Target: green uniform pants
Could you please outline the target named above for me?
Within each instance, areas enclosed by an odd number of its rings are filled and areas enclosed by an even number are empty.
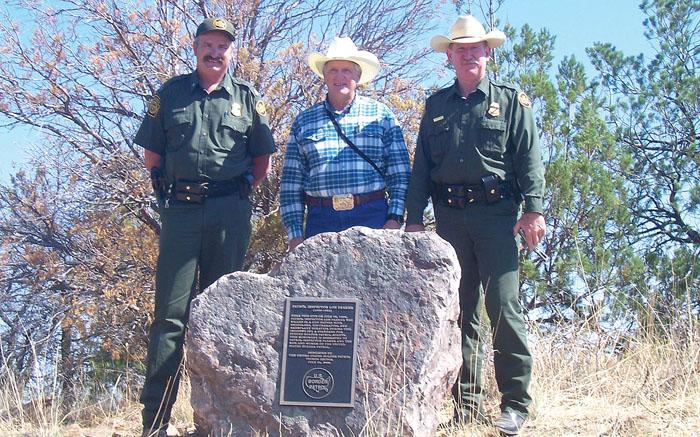
[[[518,248],[512,229],[516,221],[518,206],[509,198],[490,205],[482,204],[468,206],[463,209],[455,209],[439,205],[434,208],[438,234],[452,245],[456,251],[462,272],[459,290],[460,299],[463,365],[459,380],[453,391],[456,399],[467,412],[474,412],[481,407],[483,352],[480,331],[480,304],[483,297],[491,325],[493,342],[495,376],[501,396],[501,411],[516,412],[525,417],[531,400],[528,390],[532,367],[532,358],[527,345],[526,326],[519,301]]]
[[[144,406],[143,413],[144,429],[155,429],[168,423],[178,388],[184,336],[189,315],[190,303],[198,290],[203,290],[222,276],[242,268],[251,233],[251,202],[237,193],[229,196],[206,199],[203,204],[189,204],[171,200],[169,207],[161,207],[162,227],[156,277],[155,315],[149,334],[146,378],[140,400]]]

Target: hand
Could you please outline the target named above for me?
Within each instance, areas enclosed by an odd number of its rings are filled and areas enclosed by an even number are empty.
[[[391,219],[386,221],[383,227],[383,229],[399,229],[401,228],[401,224],[396,220]]]
[[[304,241],[304,238],[302,237],[297,237],[290,240],[289,239],[288,246],[288,252],[290,252],[293,250]]]
[[[421,224],[410,224],[412,225],[407,225],[405,228],[405,232],[423,232],[425,231],[425,227]]]
[[[520,230],[522,229],[529,250],[533,250],[545,235],[546,231],[546,226],[544,218],[542,214],[535,212],[525,212],[522,216],[516,223],[513,229],[513,235],[517,235]]]

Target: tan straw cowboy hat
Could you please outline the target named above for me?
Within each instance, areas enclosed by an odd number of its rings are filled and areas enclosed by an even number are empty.
[[[445,52],[450,43],[475,43],[485,41],[490,48],[495,48],[501,45],[506,39],[506,35],[501,30],[493,30],[486,33],[484,27],[475,17],[470,15],[466,16],[459,16],[457,20],[450,30],[449,37],[440,35],[435,36],[431,39],[430,44],[433,49],[438,52]]]
[[[350,61],[359,65],[361,69],[361,76],[357,84],[367,83],[375,77],[379,70],[379,62],[376,56],[367,51],[359,50],[351,39],[347,37],[335,37],[329,46],[325,55],[317,52],[311,53],[308,58],[308,62],[311,68],[319,77],[323,78],[323,67],[327,61],[340,60]]]

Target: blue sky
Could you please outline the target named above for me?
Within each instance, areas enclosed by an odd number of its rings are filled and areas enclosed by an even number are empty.
[[[555,66],[567,55],[574,54],[579,61],[587,60],[584,48],[592,46],[596,42],[611,42],[614,46],[628,55],[651,52],[651,46],[643,35],[644,28],[642,23],[645,17],[639,8],[640,0],[508,0],[500,12],[502,19],[520,28],[525,22],[535,29],[547,28],[556,38],[555,48],[557,57],[554,62]]]
[[[573,54],[580,61],[588,66],[585,48],[596,42],[611,42],[627,55],[650,52],[650,46],[643,36],[643,16],[638,6],[639,0],[508,0],[499,12],[500,19],[519,27],[526,23],[535,29],[547,28],[556,38],[554,66],[558,64],[565,56]],[[21,163],[26,160],[27,152],[33,148],[41,146],[41,139],[36,131],[24,128],[11,130],[0,126],[0,181],[6,181],[10,173],[14,171],[12,163]],[[451,15],[435,33],[447,34],[454,20],[452,1],[444,10]],[[432,35],[426,35],[427,46]]]

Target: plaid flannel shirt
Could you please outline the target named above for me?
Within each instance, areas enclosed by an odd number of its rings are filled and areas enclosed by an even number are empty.
[[[387,106],[372,99],[357,95],[352,103],[344,110],[340,112],[334,110],[327,100],[316,104],[301,113],[292,125],[286,150],[280,189],[280,201],[282,218],[290,239],[303,236],[303,221],[305,209],[304,196],[325,197],[346,194],[362,194],[386,188],[389,194],[388,213],[403,216],[405,200],[410,172],[409,156],[401,128],[397,124],[394,116]],[[382,170],[382,176],[340,138],[327,113],[326,108],[334,112],[336,119],[344,134]]]

